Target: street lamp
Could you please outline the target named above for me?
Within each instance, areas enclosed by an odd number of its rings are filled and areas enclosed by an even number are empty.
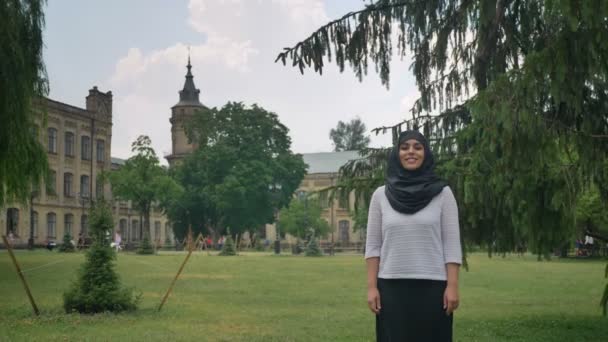
[[[278,203],[281,195],[280,190],[281,192],[282,185],[278,183],[273,184],[269,185],[269,189],[272,197],[275,201],[274,201],[277,206],[274,210],[275,226],[275,236],[276,234],[274,245],[274,254],[279,255],[281,251],[280,240],[280,236],[278,218]]]

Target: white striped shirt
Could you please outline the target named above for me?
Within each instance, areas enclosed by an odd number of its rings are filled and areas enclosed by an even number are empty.
[[[374,192],[370,204],[368,218],[366,248],[365,258],[380,257],[378,278],[391,279],[418,279],[447,280],[445,263],[462,263],[462,257],[457,204],[451,189],[447,186],[424,208],[413,214],[404,214],[397,211],[392,208],[385,194],[385,187],[381,186]]]

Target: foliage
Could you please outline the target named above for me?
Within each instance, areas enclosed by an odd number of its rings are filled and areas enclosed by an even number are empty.
[[[599,231],[603,233],[608,233],[608,212],[606,209],[605,205],[601,200],[599,191],[596,185],[592,184],[580,194],[576,207],[576,218],[577,224],[580,228],[579,233],[583,233],[586,228],[589,228],[594,231]],[[589,222],[590,227],[586,227]]]
[[[303,178],[306,167],[300,155],[293,154],[290,149],[291,143],[287,127],[280,123],[277,115],[256,105],[247,107],[241,103],[230,102],[220,109],[214,108],[199,111],[186,128],[189,137],[197,147],[174,172],[175,178],[186,190],[169,212],[175,234],[179,237],[183,236],[191,223],[195,233],[209,234],[206,230],[220,235],[227,226],[234,233],[239,234],[274,221],[275,210],[286,205]]]
[[[161,209],[166,210],[180,194],[182,190],[178,184],[169,176],[167,170],[161,166],[154,150],[151,146],[151,140],[146,136],[143,135],[138,137],[136,141],[132,143],[132,152],[136,153],[134,156],[130,157],[120,169],[104,175],[105,177],[109,178],[112,188],[113,195],[118,199],[123,200],[131,200],[134,208],[143,214],[144,219],[144,233],[150,234],[150,214],[154,205]]]
[[[64,310],[68,313],[74,312],[85,313],[132,311],[136,309],[140,296],[134,296],[131,289],[121,287],[119,278],[115,270],[114,260],[116,256],[114,249],[110,248],[108,236],[113,227],[112,214],[110,205],[103,200],[97,202],[91,210],[90,215],[90,221],[91,233],[94,238],[92,247],[86,252],[86,260],[79,270],[78,278],[63,296],[64,302]]]
[[[335,129],[331,129],[329,135],[334,145],[334,151],[358,151],[368,147],[370,140],[369,136],[364,135],[367,130],[365,125],[358,116],[347,123],[339,121]]]
[[[153,245],[151,243],[150,238],[148,233],[144,232],[144,235],[142,241],[137,250],[136,253],[142,255],[146,255],[155,254],[155,250]]]
[[[282,232],[287,233],[298,238],[307,240],[310,237],[311,233],[318,236],[326,236],[330,229],[328,222],[322,218],[322,209],[318,199],[310,198],[293,198],[287,208],[283,208],[279,214],[279,223]]]
[[[49,176],[46,152],[39,140],[40,131],[35,120],[40,119],[38,123],[45,127],[44,109],[42,97],[48,95],[48,82],[42,55],[44,47],[42,33],[44,25],[43,0],[25,0],[23,1],[4,1],[0,3],[0,44],[0,123],[0,194],[0,206],[14,200],[25,203],[30,196],[31,189],[37,189],[45,178]]]
[[[364,233],[366,232],[368,220],[368,213],[369,209],[367,207],[363,207],[358,210],[353,211],[350,213],[353,221],[353,232],[361,231]]]
[[[393,56],[393,39],[397,37],[397,54],[403,57],[411,51],[412,67],[420,94],[411,111],[413,118],[389,127],[380,127],[376,132],[392,131],[394,140],[403,129],[420,129],[433,143],[440,164],[438,173],[449,181],[459,203],[464,239],[478,243],[496,244],[499,252],[512,250],[518,241],[527,240],[534,253],[545,254],[571,236],[575,217],[575,203],[585,183],[594,181],[604,202],[608,199],[608,66],[605,62],[608,57],[608,4],[603,1],[553,0],[521,1],[499,0],[493,1],[465,0],[414,1],[380,0],[357,12],[353,12],[322,27],[305,40],[286,50],[276,58],[285,64],[288,58],[302,71],[309,66],[321,73],[326,56],[330,61],[333,55],[341,71],[347,61],[361,80],[371,60],[385,85],[389,85],[390,61]]]
[[[61,252],[75,252],[75,248],[72,242],[72,238],[70,234],[68,233],[66,233],[63,237],[63,243],[59,246],[58,251]]]
[[[234,239],[233,239],[229,229],[228,230],[227,235],[219,255],[224,256],[233,256],[237,255]]]

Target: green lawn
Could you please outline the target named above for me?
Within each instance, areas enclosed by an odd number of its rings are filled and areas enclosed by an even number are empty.
[[[74,278],[77,267],[84,259],[83,254],[65,254],[43,251],[18,251],[17,255],[41,312],[40,318],[34,318],[26,296],[6,251],[0,251],[0,341],[79,341],[84,340],[197,341],[374,341],[374,319],[366,307],[365,268],[362,256],[358,255],[313,258],[250,253],[236,257],[209,256],[204,252],[195,251],[161,313],[155,310],[185,255],[181,253],[165,253],[156,256],[118,255],[117,269],[126,285],[135,287],[144,294],[139,311],[132,314],[84,316],[62,313],[62,293]],[[470,272],[461,272],[461,305],[455,317],[455,335],[457,341],[608,341],[608,319],[601,316],[599,300],[605,281],[603,274],[606,261],[560,260],[539,263],[533,256],[489,259],[485,254],[469,255]]]

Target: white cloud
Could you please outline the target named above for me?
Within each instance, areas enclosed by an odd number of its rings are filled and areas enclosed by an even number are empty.
[[[305,38],[320,26],[331,20],[326,13],[323,0],[191,0],[189,6],[189,26],[203,37],[205,43],[191,46],[191,55],[195,84],[201,91],[201,101],[208,106],[220,106],[229,101],[242,101],[248,104],[256,103],[278,114],[282,122],[290,128],[294,152],[330,151],[332,147],[328,134],[339,120],[348,121],[358,115],[369,128],[393,124],[403,119],[407,110],[402,107],[416,91],[405,62],[395,61],[392,67],[392,83],[390,92],[381,86],[378,76],[370,69],[370,74],[361,84],[349,70],[341,74],[334,65],[327,65],[322,77],[308,69],[302,77],[297,69],[273,62],[283,47],[292,45]],[[138,134],[149,134],[158,153],[171,152],[170,109],[178,100],[178,92],[183,86],[188,49],[186,42],[177,42],[165,48],[145,53],[138,47],[131,47],[116,64],[114,72],[104,86],[115,94],[115,117],[113,154],[120,157],[128,157],[130,144]],[[390,144],[390,136],[372,137],[372,145],[377,146]]]

